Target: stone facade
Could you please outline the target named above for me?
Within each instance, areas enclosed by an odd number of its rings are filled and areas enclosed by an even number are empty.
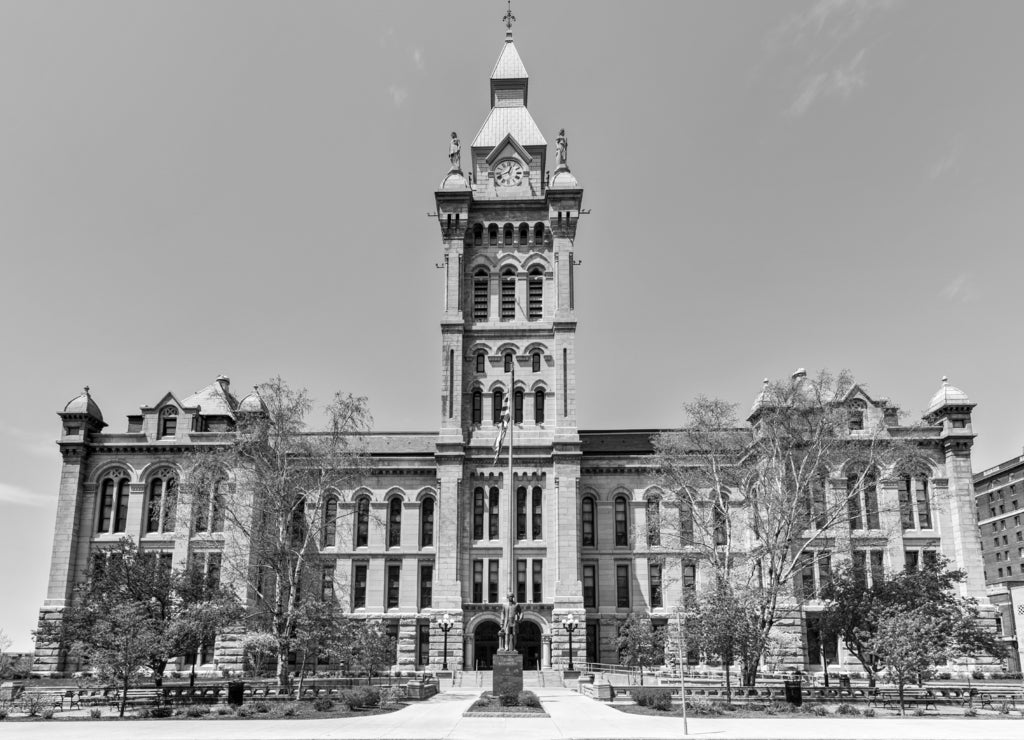
[[[383,619],[398,638],[398,666],[441,668],[443,637],[436,621],[447,612],[456,623],[447,638],[450,667],[489,668],[497,649],[497,625],[505,593],[516,592],[525,609],[519,639],[525,669],[569,664],[569,640],[559,621],[573,613],[581,623],[573,641],[575,662],[618,662],[614,642],[618,626],[632,611],[646,612],[669,628],[682,583],[656,571],[656,558],[677,555],[646,536],[648,502],[659,498],[652,462],[652,430],[580,431],[577,425],[574,272],[583,189],[562,157],[552,173],[547,166],[547,143],[527,108],[528,77],[509,32],[490,80],[491,110],[465,156],[467,175],[455,160],[434,196],[446,275],[440,349],[440,424],[437,432],[366,435],[369,472],[359,486],[342,494],[337,541],[321,555],[335,563],[335,591],[355,618]],[[40,619],[56,619],[84,574],[91,554],[126,535],[180,567],[197,556],[212,568],[231,533],[197,531],[188,511],[163,512],[154,522],[152,501],[180,474],[183,457],[198,447],[225,443],[236,415],[260,401],[253,393],[239,402],[224,377],[181,401],[172,392],[128,419],[128,431],[110,433],[88,390],[61,411],[63,463],[49,587]],[[883,542],[877,532],[864,534],[865,542],[884,550],[886,567],[899,569],[910,551],[936,550],[969,572],[963,593],[985,599],[977,528],[973,522],[970,404],[942,388],[921,427],[901,427],[894,407],[857,389],[855,398],[870,419],[882,419],[893,434],[915,434],[933,459],[927,476],[939,505],[927,527],[901,531]],[[785,662],[816,667],[804,640],[810,603],[782,620],[795,639]],[[225,634],[215,647],[211,667],[242,668],[238,636]],[[510,398],[514,457],[493,450],[502,407]],[[75,669],[50,646],[39,645],[35,670],[44,675]],[[401,538],[389,546],[383,521],[394,498],[401,503]],[[372,512],[365,543],[356,540],[352,511],[365,496]],[[699,592],[710,575],[698,566],[693,577]],[[882,497],[896,497],[895,483],[882,482]],[[857,548],[860,534],[844,533],[849,550]],[[433,509],[432,537],[423,535]]]

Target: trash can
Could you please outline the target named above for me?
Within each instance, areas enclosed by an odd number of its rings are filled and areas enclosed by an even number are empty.
[[[227,701],[229,705],[236,706],[240,706],[243,704],[245,683],[242,681],[230,681],[227,686]]]
[[[796,706],[802,706],[802,684],[799,678],[784,680],[785,696],[787,702]]]
[[[839,677],[840,689],[851,689],[851,683],[850,676],[846,674],[840,674]]]

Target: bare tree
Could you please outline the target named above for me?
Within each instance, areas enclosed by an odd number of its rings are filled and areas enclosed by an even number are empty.
[[[680,431],[662,433],[655,438],[655,457],[665,486],[671,493],[664,502],[669,510],[658,524],[666,551],[674,551],[682,562],[708,563],[716,583],[725,583],[757,610],[756,655],[764,656],[781,610],[795,609],[827,580],[831,558],[844,539],[837,536],[855,520],[872,530],[882,529],[884,503],[879,495],[880,478],[905,464],[920,462],[921,452],[906,440],[907,434],[890,434],[893,419],[879,416],[877,424],[865,424],[863,412],[849,403],[856,388],[849,374],[821,372],[813,378],[798,372],[791,378],[773,383],[766,382],[747,426],[741,426],[734,404],[702,397],[684,406],[689,423]],[[744,663],[744,684],[752,684],[756,676],[757,662]],[[841,486],[829,485],[835,478],[843,481]]]
[[[293,390],[279,376],[257,387],[258,408],[244,405],[239,411],[237,429],[227,445],[199,452],[190,461],[180,488],[192,511],[193,518],[221,519],[225,535],[223,571],[230,581],[248,592],[250,626],[277,637],[277,675],[279,683],[287,685],[289,660],[302,598],[320,588],[325,562],[319,553],[328,540],[338,535],[338,519],[345,515],[344,498],[352,483],[360,478],[363,464],[363,435],[372,425],[365,398],[337,393],[324,410],[326,421],[324,430],[310,432],[307,425],[314,405],[305,389]]]

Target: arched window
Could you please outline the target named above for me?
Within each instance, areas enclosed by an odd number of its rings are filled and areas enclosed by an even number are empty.
[[[472,394],[472,414],[471,418],[473,423],[477,424],[482,423],[482,392],[479,390],[474,390]]]
[[[614,501],[614,538],[615,546],[620,547],[628,546],[629,542],[628,531],[628,502],[625,496],[617,496]]]
[[[503,401],[504,395],[502,389],[498,388],[492,392],[492,420],[494,424],[500,424],[502,419],[503,405]]]
[[[291,543],[293,547],[302,547],[305,542],[307,531],[307,526],[305,504],[305,499],[300,496],[293,507],[292,512],[290,531],[291,535]]]
[[[178,412],[177,408],[170,406],[165,406],[160,412],[159,437],[174,437],[176,433],[176,429]]]
[[[474,246],[481,246],[483,242],[483,225],[478,223],[474,225],[473,230],[473,242]]]
[[[484,321],[488,319],[489,275],[486,269],[480,268],[474,273],[473,284],[473,320]]]
[[[647,527],[647,543],[649,547],[660,546],[661,542],[661,527],[660,504],[660,499],[656,498],[649,498],[646,503]]]
[[[526,223],[522,223],[519,228],[519,241],[521,245],[527,244],[529,235],[529,229]]]
[[[175,527],[176,493],[176,479],[165,473],[150,482],[146,516],[146,533],[152,533],[173,532]]]
[[[434,544],[434,520],[435,502],[433,497],[426,497],[421,505],[420,536],[420,547],[432,547]]]
[[[370,500],[368,496],[362,496],[357,499],[356,506],[355,529],[355,547],[366,547],[368,543]]]
[[[534,394],[534,408],[535,424],[543,424],[545,420],[545,393],[543,389],[538,388]]]
[[[864,429],[864,415],[866,407],[866,403],[860,399],[853,399],[847,404],[848,424],[849,431],[858,431]]]
[[[693,513],[691,503],[691,496],[685,491],[680,491],[676,493],[676,505],[678,516],[679,535],[680,546],[688,546],[693,544],[694,540],[694,530]]]
[[[538,486],[534,486],[532,492],[532,540],[539,540],[543,538],[542,489]]]
[[[542,359],[540,351],[535,351],[531,357],[531,364],[532,372],[540,372],[541,368],[541,361]]]
[[[530,320],[540,320],[543,315],[543,272],[538,266],[531,270],[528,280],[528,315]]]
[[[545,228],[543,223],[536,223],[534,231],[534,238],[536,244],[541,244],[544,238]]]
[[[488,231],[489,239],[489,244],[493,246],[498,244],[498,228],[496,224],[491,224]]]
[[[402,505],[402,500],[397,496],[390,498],[388,509],[388,523],[387,548],[400,547],[401,543]]]
[[[505,354],[503,358],[504,362],[504,372],[511,372],[514,359],[513,355],[514,354],[510,352]]]
[[[488,534],[490,539],[494,540],[499,538],[499,506],[500,500],[499,495],[499,491],[497,487],[492,487],[489,492],[489,514],[488,518],[489,530]]]
[[[501,273],[500,292],[500,315],[502,320],[513,320],[515,317],[515,270],[508,268]]]
[[[338,498],[334,495],[328,495],[325,501],[323,517],[323,524],[322,529],[323,533],[322,546],[326,548],[336,546],[336,541],[338,510]]]
[[[581,524],[582,546],[587,547],[592,547],[596,546],[596,511],[595,500],[592,496],[587,496],[582,499],[581,506]]]
[[[477,373],[484,373],[485,371],[486,353],[482,351],[476,353],[475,360],[475,368]]]
[[[518,487],[516,493],[516,540],[527,540],[527,489],[524,487]]]
[[[484,536],[485,493],[483,487],[478,487],[474,490],[473,513],[473,538],[476,540],[482,540]]]
[[[127,475],[122,471],[115,471],[103,480],[100,487],[100,509],[97,529],[98,533],[114,533],[125,532],[127,527],[128,497],[129,492]]]
[[[506,224],[504,228],[504,245],[512,245],[513,241],[513,230],[511,224]]]
[[[880,529],[880,520],[877,491],[877,473],[873,470],[861,473],[857,472],[847,475],[847,494],[848,516],[851,529]]]
[[[903,475],[898,480],[898,492],[902,526],[904,530],[911,529],[932,529],[932,520],[930,508],[929,478],[927,473],[922,472],[915,475]]]
[[[524,391],[521,389],[516,389],[514,393],[514,423],[523,423],[523,419]]]

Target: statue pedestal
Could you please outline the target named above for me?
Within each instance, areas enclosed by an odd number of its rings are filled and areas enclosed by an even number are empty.
[[[518,695],[523,689],[523,679],[522,654],[512,651],[500,650],[493,657],[492,693],[497,696]]]

